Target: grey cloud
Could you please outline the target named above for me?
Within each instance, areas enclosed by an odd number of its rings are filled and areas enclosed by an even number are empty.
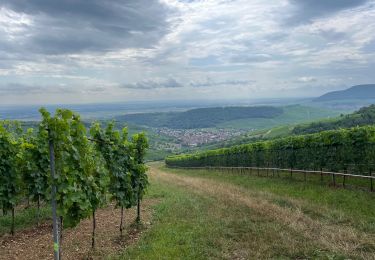
[[[44,93],[47,89],[46,87],[33,85],[29,85],[18,83],[8,83],[10,84],[1,85],[0,88],[0,93],[4,95],[16,95],[35,94],[40,94]]]
[[[33,17],[33,24],[27,28],[27,36],[23,37],[16,42],[19,52],[22,48],[36,53],[49,54],[54,54],[77,53],[84,51],[106,51],[129,47],[140,47],[149,48],[156,44],[160,39],[164,35],[168,32],[168,24],[167,20],[168,10],[166,6],[156,0],[143,0],[131,1],[109,0],[104,1],[100,0],[86,1],[87,0],[65,1],[35,0],[34,1],[12,0],[4,0],[0,2],[0,7],[4,7],[19,13],[24,13]],[[9,47],[9,43],[0,45],[0,49]]]
[[[288,17],[287,22],[288,24],[293,25],[301,24],[310,22],[312,19],[332,14],[342,10],[353,8],[364,4],[370,0],[288,0],[293,6],[294,4],[295,9],[292,15]]]
[[[303,76],[301,77],[300,77],[293,82],[296,83],[309,83],[316,82],[318,81],[316,77],[310,76]]]
[[[16,95],[39,94],[54,93],[61,94],[78,93],[83,89],[70,86],[56,85],[36,85],[20,83],[9,83],[7,84],[0,85],[0,95]],[[103,87],[98,86],[94,86],[83,90],[83,92],[91,93],[95,93],[104,92],[106,89]]]
[[[256,81],[248,80],[233,80],[217,81],[213,81],[210,79],[203,81],[192,81],[185,84],[172,78],[166,79],[154,79],[146,80],[134,83],[121,85],[120,88],[133,89],[138,89],[142,90],[168,88],[174,88],[191,87],[195,88],[202,87],[211,87],[227,85],[246,85],[254,83]]]
[[[107,89],[104,87],[96,86],[98,87],[93,87],[88,89],[88,92],[98,93],[106,91]]]
[[[375,53],[375,39],[372,40],[372,41],[365,45],[362,49],[363,51],[371,53]]]
[[[199,82],[199,81],[189,83],[189,86],[194,87],[207,87],[216,86],[231,85],[235,86],[236,85],[246,85],[251,84],[256,82],[257,81],[249,80],[232,80],[218,81],[206,80],[208,81],[203,81]]]
[[[231,57],[230,58],[230,62],[235,63],[252,63],[263,62],[268,61],[272,59],[272,56],[268,54],[242,54],[238,55],[235,55]]]
[[[347,34],[343,32],[337,32],[333,30],[328,30],[324,31],[320,31],[320,35],[324,38],[329,41],[337,41],[346,40],[347,38]]]
[[[134,89],[150,89],[169,88],[178,88],[183,87],[183,85],[172,78],[170,78],[165,80],[155,79],[144,80],[139,82],[129,84],[125,84],[121,86],[121,88]]]

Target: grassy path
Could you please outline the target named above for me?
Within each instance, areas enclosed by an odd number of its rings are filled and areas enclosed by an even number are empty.
[[[242,183],[237,179],[233,181],[224,180],[220,174],[210,173],[199,173],[191,171],[163,169],[160,165],[152,165],[151,170],[152,196],[162,198],[162,202],[155,207],[155,224],[145,235],[138,244],[127,250],[120,258],[131,259],[249,259],[262,258],[300,259],[311,258],[336,259],[375,259],[375,233],[373,229],[373,219],[367,208],[359,213],[360,218],[356,222],[350,211],[350,205],[347,209],[342,201],[337,207],[324,203],[320,200],[314,201],[308,197],[297,199],[292,189],[301,184],[288,183],[291,189],[283,192],[268,191],[260,186],[247,187],[244,182],[252,182],[252,178],[241,176]],[[364,195],[374,202],[372,195],[359,192],[346,191],[351,193],[354,198],[358,197],[360,202]],[[326,187],[327,195],[316,187],[324,198],[333,191]],[[354,201],[347,201],[348,204]]]

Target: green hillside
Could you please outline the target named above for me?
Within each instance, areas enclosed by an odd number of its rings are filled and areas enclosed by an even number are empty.
[[[257,106],[255,107],[226,107],[204,108],[194,109],[183,112],[170,112],[148,113],[130,114],[118,117],[117,120],[121,121],[125,121],[130,123],[152,127],[163,127],[175,129],[212,128],[210,127],[215,127],[219,124],[225,122],[240,119],[258,118],[265,119],[275,118],[283,113],[283,109],[277,107],[265,106]]]
[[[375,123],[375,105],[370,105],[372,106],[364,107],[353,113],[347,115],[343,115],[339,118],[333,119],[331,120],[319,121],[303,125],[296,126],[293,130],[293,134],[301,134],[314,133],[326,130],[330,130],[342,128],[348,128],[358,126],[371,125]]]

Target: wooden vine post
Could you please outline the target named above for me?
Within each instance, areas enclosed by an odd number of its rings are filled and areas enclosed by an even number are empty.
[[[374,190],[373,183],[373,179],[374,178],[370,178],[370,191],[373,192]],[[372,171],[370,168],[370,174],[369,172],[370,177],[372,177]]]
[[[50,135],[50,131],[48,130],[49,143],[50,163],[51,177],[52,181],[51,202],[52,207],[53,227],[53,240],[54,258],[55,260],[59,260],[60,258],[60,247],[59,243],[58,226],[57,208],[56,205],[56,195],[55,174],[55,163],[54,146],[53,141]]]

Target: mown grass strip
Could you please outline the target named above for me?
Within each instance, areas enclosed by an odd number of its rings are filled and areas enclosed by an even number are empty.
[[[237,259],[260,258],[292,258],[296,259],[312,257],[319,258],[345,258],[345,255],[332,251],[293,229],[280,222],[274,221],[269,217],[244,204],[234,203],[224,196],[200,193],[195,191],[193,187],[184,184],[180,184],[163,181],[154,176],[151,179],[151,187],[149,196],[154,196],[162,199],[160,204],[156,206],[153,227],[141,239],[139,243],[127,249],[119,258],[124,259]]]

